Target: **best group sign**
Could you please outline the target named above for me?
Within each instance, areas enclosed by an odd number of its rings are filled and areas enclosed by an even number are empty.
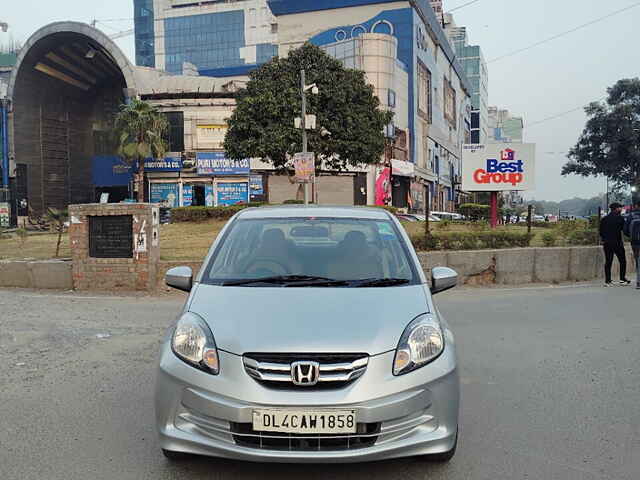
[[[535,144],[525,143],[506,143],[504,144],[463,145],[462,164],[462,191],[522,191],[535,189]]]

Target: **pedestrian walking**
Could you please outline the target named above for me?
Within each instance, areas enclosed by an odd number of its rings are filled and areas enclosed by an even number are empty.
[[[625,221],[621,214],[623,207],[620,203],[612,203],[610,206],[610,212],[600,222],[600,233],[605,255],[605,287],[615,286],[612,282],[611,273],[614,255],[617,257],[620,265],[620,280],[617,285],[626,286],[632,284],[626,277],[626,257],[623,238],[622,234],[625,226]]]
[[[632,210],[625,221],[624,232],[630,239],[636,266],[636,289],[640,289],[640,199],[637,199],[634,204],[634,210]]]

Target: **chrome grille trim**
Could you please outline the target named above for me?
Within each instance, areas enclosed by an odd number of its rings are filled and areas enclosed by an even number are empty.
[[[320,364],[318,382],[328,386],[348,383],[354,381],[365,373],[369,359],[368,355],[362,354],[351,362],[327,362],[326,359],[336,359],[336,354],[318,355],[308,355],[300,354],[282,355],[280,362],[259,360],[261,354],[248,354],[243,357],[244,368],[248,375],[261,382],[277,384],[281,386],[290,385],[294,387],[291,371],[293,362],[312,358]],[[300,388],[314,388],[312,386]]]

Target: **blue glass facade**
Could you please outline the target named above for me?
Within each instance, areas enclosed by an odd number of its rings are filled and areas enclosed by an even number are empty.
[[[278,55],[278,46],[268,43],[263,44],[258,44],[257,47],[257,55],[256,53],[257,64],[261,64],[265,63],[274,57]]]
[[[135,37],[136,64],[140,66],[155,67],[155,43],[154,20],[153,0],[134,0],[134,15]]]
[[[238,67],[245,64],[240,53],[240,49],[245,46],[245,37],[244,10],[187,16],[165,19],[165,47],[166,59],[165,70],[171,73],[182,73],[183,62],[193,63],[199,70],[207,70]]]

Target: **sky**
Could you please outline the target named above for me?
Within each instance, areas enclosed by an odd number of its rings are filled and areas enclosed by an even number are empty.
[[[585,116],[580,107],[606,96],[606,89],[620,79],[640,76],[640,50],[637,46],[636,26],[640,21],[640,3],[636,0],[481,0],[453,12],[456,23],[467,28],[471,43],[480,45],[489,64],[489,105],[508,109],[515,115],[525,117],[525,141],[536,143],[537,157],[536,191],[526,193],[528,198],[559,200],[576,196],[592,197],[605,191],[605,180],[560,175],[566,153],[576,142],[584,126]],[[94,19],[102,21],[96,25],[110,35],[133,27],[133,0],[112,0],[105,2],[98,0],[0,0],[3,4],[0,10],[0,20],[10,24],[10,32],[0,34],[0,43],[12,39],[24,41],[41,26],[54,21],[75,20],[89,23]],[[492,62],[497,57],[555,35],[637,3],[637,7],[516,55]],[[134,36],[130,35],[115,41],[130,58],[134,58]],[[444,0],[445,12],[465,4],[470,0]],[[539,123],[543,119],[574,109],[572,113]]]

